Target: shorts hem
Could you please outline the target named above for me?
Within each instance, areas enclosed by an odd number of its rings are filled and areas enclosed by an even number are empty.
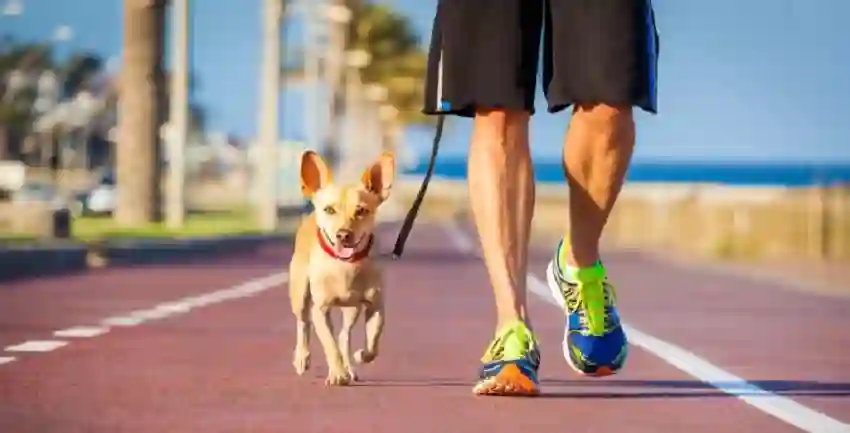
[[[628,103],[620,103],[622,102],[613,103],[602,101],[583,101],[569,100],[571,101],[554,104],[550,104],[547,109],[548,113],[552,114],[556,114],[577,104],[604,104],[614,106],[623,106],[627,105],[633,108],[638,108],[650,114],[657,115],[659,111],[657,107],[647,103],[640,103],[636,102]]]

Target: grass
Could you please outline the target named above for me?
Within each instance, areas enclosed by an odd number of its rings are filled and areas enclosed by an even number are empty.
[[[162,223],[154,223],[140,227],[130,228],[124,228],[117,225],[110,216],[90,216],[75,218],[72,222],[72,241],[85,242],[114,239],[161,239],[166,238],[173,239],[230,235],[248,235],[264,233],[258,228],[251,211],[231,211],[225,212],[192,213],[187,216],[183,227],[177,230],[171,230]],[[63,241],[37,239],[12,233],[0,233],[0,246],[13,247],[62,243]],[[288,226],[285,221],[281,223],[284,229]]]
[[[117,225],[111,217],[86,217],[78,218],[73,221],[72,232],[74,238],[84,241],[115,238],[142,238],[146,239],[159,238],[185,238],[230,235],[246,235],[262,233],[254,221],[252,213],[247,212],[218,212],[214,213],[201,213],[188,215],[182,228],[175,230],[171,230],[163,223],[153,223],[145,226],[133,228],[124,228]]]
[[[0,247],[17,247],[28,246],[39,243],[38,241],[31,237],[19,235],[12,233],[0,233]]]

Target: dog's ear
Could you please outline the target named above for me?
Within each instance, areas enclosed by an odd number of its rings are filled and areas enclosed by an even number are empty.
[[[382,201],[388,198],[391,188],[395,178],[395,158],[393,153],[387,151],[382,154],[377,161],[364,171],[361,181],[366,188],[380,197]]]
[[[302,194],[307,198],[311,198],[316,192],[330,183],[332,178],[331,172],[323,158],[313,150],[306,150],[301,154],[300,171],[300,178]]]

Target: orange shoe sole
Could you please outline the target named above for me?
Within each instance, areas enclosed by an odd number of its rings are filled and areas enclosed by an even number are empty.
[[[476,385],[473,389],[473,393],[477,395],[496,396],[534,396],[539,395],[539,390],[538,386],[522,373],[516,365],[506,365],[497,375]]]
[[[592,376],[597,377],[604,377],[609,376],[615,374],[615,373],[611,368],[607,367],[599,367]]]

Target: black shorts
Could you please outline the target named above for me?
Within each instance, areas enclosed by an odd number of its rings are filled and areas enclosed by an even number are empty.
[[[556,112],[575,104],[600,103],[617,106],[637,106],[651,113],[657,113],[656,71],[659,41],[650,0],[439,0],[433,26],[425,93],[424,114],[455,114],[472,118],[477,109],[497,108],[524,110],[533,113],[541,37],[543,33],[543,89],[547,99],[549,112]]]

